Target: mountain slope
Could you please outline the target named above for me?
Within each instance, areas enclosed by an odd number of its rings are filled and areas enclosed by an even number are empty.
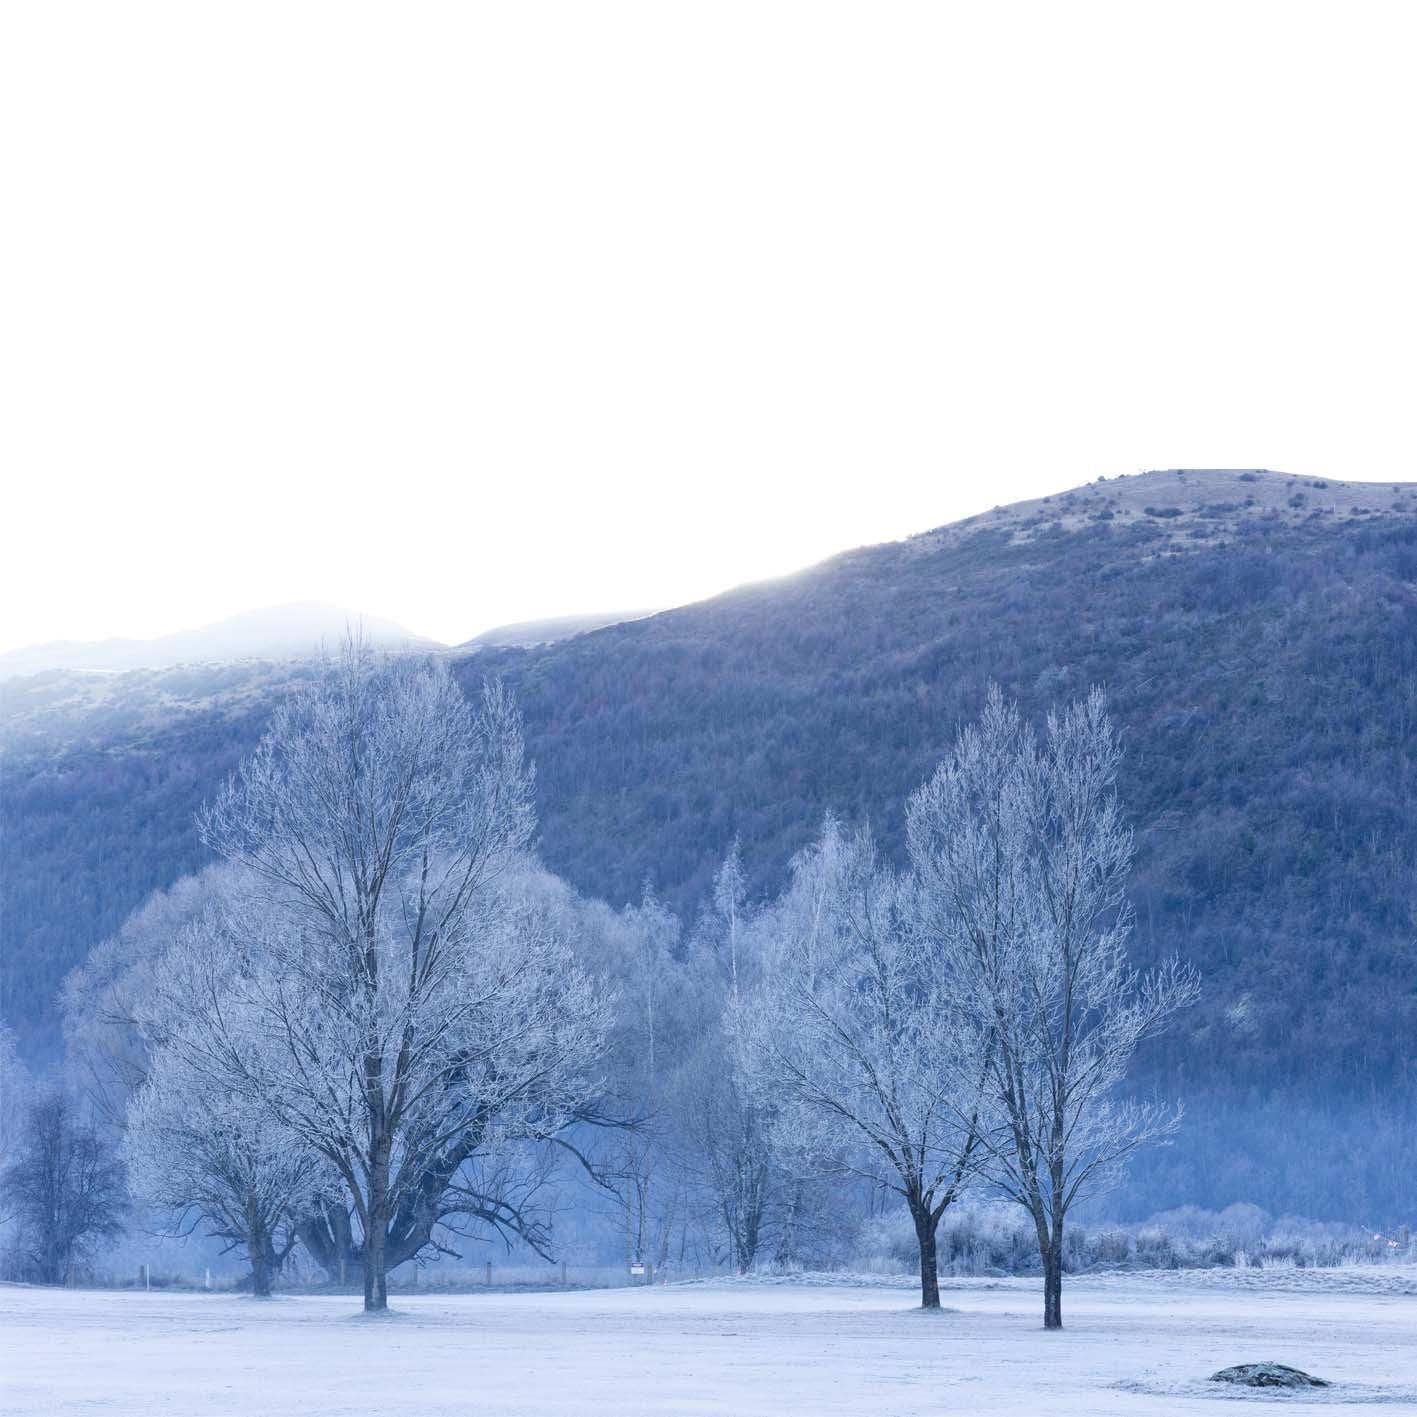
[[[615,624],[644,618],[657,612],[639,609],[639,611],[569,615],[540,620],[519,622],[495,627],[457,646],[458,652],[472,652],[486,648],[531,647],[552,643]]]
[[[1374,1218],[1409,1196],[1417,1139],[1410,1106],[1417,1066],[1417,489],[1245,473],[1185,472],[1104,482],[896,543],[852,552],[796,576],[536,648],[486,649],[456,661],[466,684],[499,672],[518,693],[537,770],[544,857],[578,886],[618,901],[637,895],[646,878],[686,909],[702,898],[718,857],[739,833],[757,892],[772,890],[825,809],[872,819],[888,851],[900,851],[902,804],[996,680],[1032,714],[1094,682],[1106,684],[1130,749],[1121,792],[1139,832],[1136,953],[1143,962],[1176,950],[1197,962],[1208,981],[1202,1005],[1144,1061],[1144,1077],[1192,1099],[1189,1143],[1149,1164],[1148,1199],[1249,1200],[1315,1214],[1363,1205]],[[6,762],[4,979],[10,1003],[28,1011],[32,1046],[53,1035],[48,993],[71,965],[150,890],[198,863],[189,813],[257,734],[283,678],[167,712],[150,682],[145,713],[127,719],[111,704],[104,730],[46,737],[47,715],[33,714]],[[1303,1164],[1319,1145],[1335,1150],[1321,1169]]]

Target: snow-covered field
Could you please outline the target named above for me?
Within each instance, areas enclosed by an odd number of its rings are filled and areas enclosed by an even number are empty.
[[[1080,1278],[1065,1287],[1065,1333],[1044,1334],[1035,1282],[949,1281],[942,1315],[922,1315],[905,1285],[883,1280],[725,1281],[606,1291],[400,1296],[389,1320],[364,1320],[349,1297],[291,1297],[266,1303],[219,1295],[49,1290],[0,1285],[0,1412],[7,1414],[240,1414],[244,1417],[416,1414],[420,1417],[517,1414],[814,1414],[1174,1414],[1236,1411],[1235,1404],[1314,1406],[1340,1411],[1376,1404],[1417,1415],[1417,1270],[1371,1269],[1344,1271],[1257,1271]],[[1313,1396],[1233,1395],[1202,1380],[1223,1365],[1268,1358],[1335,1381]]]

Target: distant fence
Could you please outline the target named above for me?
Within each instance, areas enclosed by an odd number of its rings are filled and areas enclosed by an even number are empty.
[[[388,1284],[390,1293],[465,1293],[488,1289],[502,1291],[534,1290],[541,1291],[622,1288],[708,1277],[717,1271],[671,1265],[659,1270],[646,1264],[644,1274],[632,1274],[625,1265],[604,1265],[503,1263],[484,1261],[477,1263],[432,1263],[419,1268],[405,1264],[390,1274]],[[189,1291],[234,1292],[242,1287],[242,1276],[228,1271],[214,1273],[205,1266],[191,1267],[141,1263],[125,1270],[99,1264],[76,1269],[70,1280],[73,1286],[151,1291]],[[363,1286],[352,1280],[344,1285],[307,1272],[281,1275],[275,1286],[280,1292],[306,1294],[360,1292]]]
[[[623,1265],[579,1265],[560,1262],[546,1265],[484,1261],[479,1264],[430,1264],[417,1271],[406,1265],[390,1276],[390,1291],[460,1292],[482,1288],[509,1289],[552,1289],[621,1288],[695,1277],[697,1272],[667,1267],[659,1271],[647,1265],[644,1274],[633,1274]]]

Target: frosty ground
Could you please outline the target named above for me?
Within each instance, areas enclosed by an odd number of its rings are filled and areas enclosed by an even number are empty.
[[[1237,1271],[1084,1277],[1068,1283],[1063,1334],[1042,1331],[1037,1281],[946,1281],[943,1314],[920,1313],[905,1282],[880,1279],[729,1280],[617,1290],[396,1296],[390,1318],[365,1320],[351,1297],[285,1297],[266,1303],[226,1295],[85,1291],[0,1286],[0,1413],[223,1414],[245,1417],[405,1413],[422,1417],[592,1413],[605,1417],[651,1414],[1114,1414],[1236,1413],[1236,1402],[1258,1407],[1319,1405],[1336,1412],[1375,1404],[1417,1414],[1417,1269],[1375,1268],[1345,1270]],[[1220,1367],[1263,1358],[1289,1363],[1334,1381],[1336,1386],[1310,1396],[1225,1395],[1203,1379]]]

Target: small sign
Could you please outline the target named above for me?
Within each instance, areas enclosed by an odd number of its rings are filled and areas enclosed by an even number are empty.
[[[638,1277],[645,1275],[645,1264],[637,1261],[632,1263],[630,1267],[630,1275]]]

